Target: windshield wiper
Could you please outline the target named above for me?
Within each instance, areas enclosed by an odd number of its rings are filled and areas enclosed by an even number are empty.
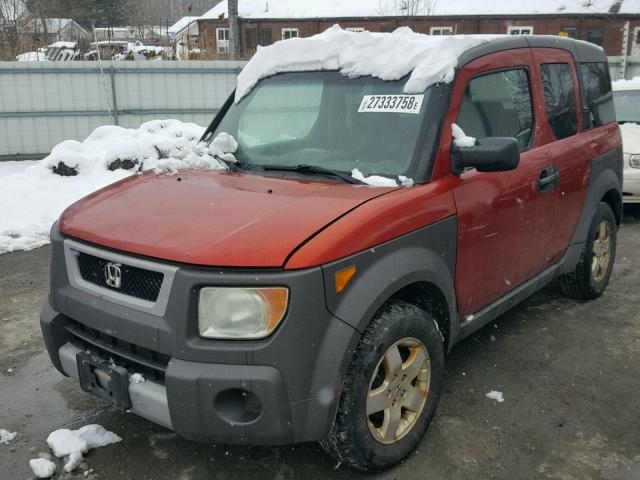
[[[365,184],[365,183],[353,177],[347,173],[335,170],[327,169],[327,168],[315,165],[303,164],[294,166],[276,165],[263,165],[262,168],[265,171],[280,171],[320,175],[334,177],[351,184]]]

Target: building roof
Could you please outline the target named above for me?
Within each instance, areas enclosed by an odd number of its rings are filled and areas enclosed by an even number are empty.
[[[168,30],[169,34],[177,34],[189,26],[191,23],[196,21],[200,17],[194,16],[185,16],[180,19],[171,26],[170,26]],[[197,21],[196,24],[197,26]]]
[[[56,34],[70,25],[73,24],[79,29],[86,32],[82,27],[71,19],[65,18],[45,18],[47,33]],[[35,31],[42,32],[44,31],[42,18],[33,17],[25,26],[24,31]]]
[[[532,1],[496,0],[413,0],[418,6],[412,13],[398,7],[406,3],[398,0],[269,0],[239,0],[239,16],[246,19],[258,19],[281,18],[294,19],[327,18],[378,17],[417,15],[451,16],[472,15],[531,15],[572,14],[607,14],[611,13],[632,14],[640,14],[640,0],[536,0]],[[203,15],[201,19],[227,18],[227,1],[224,0]],[[432,9],[428,5],[435,5]]]

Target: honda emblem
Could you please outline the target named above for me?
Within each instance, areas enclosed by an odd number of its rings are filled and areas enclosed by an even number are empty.
[[[107,285],[113,288],[120,289],[122,281],[122,276],[121,263],[110,262],[106,264],[104,271],[105,273],[105,281]]]

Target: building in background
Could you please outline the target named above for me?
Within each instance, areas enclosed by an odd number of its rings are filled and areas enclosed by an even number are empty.
[[[517,2],[513,0],[366,0],[340,2],[310,0],[239,0],[241,50],[244,58],[251,56],[258,45],[269,45],[277,40],[314,35],[337,23],[346,29],[357,31],[388,32],[402,26],[409,26],[416,32],[434,35],[461,34],[505,34],[516,35],[535,34],[560,35],[592,42],[603,47],[609,56],[640,55],[640,2],[636,0],[602,0],[596,1],[578,0]],[[228,33],[227,2],[224,0],[199,18],[200,47],[206,49],[209,58],[226,58],[228,54]]]
[[[199,43],[199,36],[198,23],[199,17],[195,16],[185,16],[169,27],[168,32],[173,43],[176,59],[181,60],[186,60],[190,59],[192,54],[200,54]]]
[[[88,43],[92,35],[76,22],[72,19],[66,18],[40,18],[32,17],[22,26],[21,35],[22,48],[28,50],[35,50],[55,42],[63,42]]]

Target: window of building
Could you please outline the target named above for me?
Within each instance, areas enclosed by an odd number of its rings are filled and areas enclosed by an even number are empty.
[[[588,129],[600,126],[615,121],[616,116],[613,102],[609,69],[608,64],[604,62],[599,63],[591,62],[589,63],[579,63],[579,71],[581,79],[581,88],[583,107],[585,111],[585,123],[584,128]]]
[[[430,35],[452,35],[453,33],[453,28],[449,26],[435,26],[430,28]]]
[[[558,63],[554,64],[545,64],[541,65],[542,76],[544,95],[548,121],[555,135],[558,140],[569,137],[577,133],[577,113],[576,109],[574,85],[572,73],[570,65],[565,63]]]
[[[246,49],[255,49],[258,44],[258,35],[256,27],[249,27],[244,29],[244,41]]]
[[[273,41],[272,38],[272,29],[270,28],[261,28],[260,31],[260,45],[262,46],[266,46],[271,45]]]
[[[532,141],[534,120],[528,71],[523,68],[518,68],[489,73],[473,78],[467,85],[456,123],[462,128],[467,135],[477,138],[496,137],[512,137],[517,140],[521,151],[528,149]]]
[[[364,27],[347,27],[346,30],[352,32],[358,33],[363,32],[365,31]]]
[[[229,53],[229,28],[216,28],[217,49],[217,53],[221,54],[225,54]]]
[[[560,36],[571,38],[575,38],[574,39],[578,38],[578,29],[575,27],[563,27],[560,32]]]
[[[601,46],[603,45],[604,35],[604,33],[602,29],[589,29],[587,32],[587,41],[595,44]]]
[[[529,35],[533,34],[533,26],[512,26],[508,27],[507,32],[510,35]]]
[[[299,32],[298,28],[282,28],[282,39],[284,40],[292,38],[296,38],[299,36]]]

